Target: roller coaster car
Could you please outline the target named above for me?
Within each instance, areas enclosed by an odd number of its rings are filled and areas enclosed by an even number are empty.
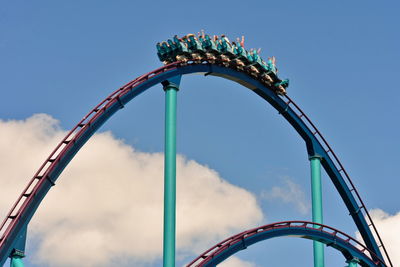
[[[270,75],[266,72],[262,72],[260,76],[261,80],[269,83],[267,84],[270,85],[273,83],[273,80]]]
[[[248,66],[249,62],[249,61],[247,57],[247,51],[240,46],[235,46],[234,49],[234,53],[236,56],[236,57],[233,61],[234,66],[235,66],[240,70],[244,70],[247,64]]]
[[[277,94],[284,95],[289,84],[289,80],[280,80],[277,75],[277,70],[274,57],[269,58],[267,63],[259,56],[258,51],[253,50],[247,51],[241,45],[234,43],[231,44],[225,36],[221,36],[220,40],[216,37],[213,39],[204,34],[196,38],[194,34],[188,34],[180,39],[175,35],[172,41],[170,38],[167,42],[157,43],[157,54],[160,60],[165,64],[178,61],[185,66],[189,60],[199,64],[206,61],[212,64],[221,64],[227,67],[235,68],[242,71],[245,71],[252,76],[258,79],[263,83],[274,90]]]
[[[212,64],[216,63],[217,57],[219,54],[219,52],[215,43],[210,37],[209,35],[205,35],[203,39],[201,40],[203,49],[205,51],[205,57],[208,62]]]
[[[167,53],[160,43],[157,43],[156,45],[157,51],[157,55],[162,62],[166,61],[167,57]]]
[[[223,41],[221,52],[225,55],[229,57],[231,59],[236,58],[236,53],[235,55],[233,47],[229,44]]]
[[[246,66],[244,62],[238,58],[235,58],[231,61],[234,67],[239,70],[244,71],[244,70]]]
[[[275,82],[274,86],[276,89],[277,94],[283,95],[286,94],[286,89],[289,85],[289,79],[284,79],[286,80],[279,80],[276,84]]]
[[[266,63],[266,62],[262,60],[261,63],[261,68],[260,68],[262,75],[261,73],[261,78],[266,80],[272,83],[274,81],[280,81],[280,80],[277,76],[277,70],[275,66],[270,62]]]
[[[175,34],[174,39],[174,43],[176,47],[175,57],[176,61],[180,61],[182,65],[186,65],[190,57],[190,54],[187,47],[186,43],[182,42]]]
[[[249,53],[248,54],[248,59],[249,63],[246,67],[245,70],[250,74],[255,77],[259,77],[258,76],[262,71],[263,73],[262,62],[262,61],[257,52],[251,52]]]
[[[253,65],[248,65],[247,67],[246,65],[246,70],[247,70],[249,74],[255,77],[258,77],[260,73],[259,69],[257,69],[257,67]]]
[[[227,67],[230,65],[231,60],[237,57],[231,44],[227,42],[228,41],[224,38],[222,38],[219,43],[217,47],[221,54],[221,60],[223,65]]]
[[[174,62],[175,60],[175,50],[174,52],[175,47],[171,47],[167,42],[164,42],[161,44],[164,51],[165,51],[165,55],[166,59],[164,62],[164,64],[168,64]]]
[[[189,34],[191,35],[188,35],[188,39],[187,41],[188,47],[191,52],[190,55],[191,55],[191,59],[196,63],[201,63],[205,58],[205,52],[202,48],[201,42],[198,40],[197,40],[193,34]]]

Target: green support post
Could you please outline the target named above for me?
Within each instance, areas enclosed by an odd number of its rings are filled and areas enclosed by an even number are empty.
[[[314,156],[310,157],[311,169],[311,177],[312,199],[312,218],[313,222],[323,224],[322,194],[321,171],[321,158],[318,156]],[[314,261],[314,267],[324,267],[324,244],[317,241],[313,241]],[[315,229],[319,227],[314,226]]]
[[[165,136],[164,169],[164,228],[163,251],[163,267],[175,267],[175,241],[176,233],[175,235],[176,223],[176,127],[177,93],[179,89],[180,80],[180,76],[173,79],[162,82],[166,94],[165,103]]]
[[[23,261],[22,260],[23,257],[25,257],[24,253],[22,251],[15,249],[14,248],[12,255],[10,257],[10,267],[24,267]]]
[[[353,259],[346,262],[347,264],[348,262],[348,267],[357,267],[359,262],[360,261],[356,258],[353,258]]]
[[[21,257],[14,256],[16,257],[12,257],[10,261],[10,266],[13,267],[24,267],[24,265]]]

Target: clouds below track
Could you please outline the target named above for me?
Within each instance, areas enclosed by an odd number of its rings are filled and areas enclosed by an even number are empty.
[[[43,202],[30,224],[28,236],[28,246],[34,254],[28,257],[42,266],[51,261],[51,266],[145,266],[160,258],[162,254],[163,168],[163,154],[139,152],[107,132],[95,135],[71,162]],[[257,225],[263,220],[263,215],[254,195],[243,189],[233,185],[221,178],[217,172],[192,160],[188,160],[181,156],[177,157],[177,245],[179,257],[197,254],[215,243],[232,234]],[[0,211],[3,216],[41,163],[66,133],[60,129],[57,121],[48,115],[39,114],[22,121],[0,121],[0,149],[2,174],[0,181],[2,192],[0,196]]]
[[[220,267],[256,267],[256,263],[255,265],[254,263],[242,260],[237,257],[233,256],[232,256],[217,266]]]
[[[308,214],[310,210],[310,204],[304,192],[300,186],[287,177],[283,179],[283,186],[273,186],[270,190],[266,190],[262,192],[261,197],[267,200],[277,200],[282,201],[286,203],[294,205],[295,209],[299,212],[304,215]]]
[[[390,215],[382,210],[380,209],[374,209],[369,212],[374,222],[383,241],[394,266],[400,266],[400,222],[400,212],[394,215]]]

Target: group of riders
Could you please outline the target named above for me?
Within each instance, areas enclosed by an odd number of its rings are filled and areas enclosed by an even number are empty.
[[[258,78],[270,87],[274,87],[279,94],[285,94],[289,84],[289,80],[280,80],[277,76],[276,62],[275,57],[269,57],[266,63],[260,56],[260,50],[250,49],[248,52],[244,47],[244,36],[237,38],[236,42],[230,42],[228,38],[224,35],[211,37],[203,31],[196,36],[195,34],[189,34],[180,38],[176,35],[171,39],[157,44],[157,54],[160,60],[165,64],[167,64],[178,61],[184,65],[191,61],[195,63],[201,63],[205,61],[212,64],[218,63],[228,67],[232,67],[241,71],[245,71]]]

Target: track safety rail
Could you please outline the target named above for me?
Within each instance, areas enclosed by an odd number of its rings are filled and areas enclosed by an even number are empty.
[[[339,173],[343,173],[350,187],[349,187],[352,194],[359,203],[360,204],[359,209],[364,211],[366,218],[368,218],[368,227],[372,230],[374,234],[378,239],[379,243],[378,246],[383,249],[384,254],[390,265],[393,266],[387,251],[380,236],[376,227],[361,197],[353,183],[348,173],[331,147],[315,125],[303,111],[288,95],[282,96],[288,100],[286,103],[289,106],[293,106],[299,118],[305,123],[311,127],[312,132],[320,142],[324,146],[326,153],[330,153],[334,159],[334,163]]]
[[[377,265],[386,266],[385,262],[379,258],[362,243],[343,232],[329,226],[317,223],[305,221],[285,221],[283,222],[279,222],[262,226],[248,230],[230,237],[226,239],[207,250],[187,265],[185,267],[201,267],[217,256],[226,249],[238,243],[243,243],[245,247],[245,239],[260,233],[278,229],[297,228],[307,229],[315,231],[317,230],[330,235],[347,243],[368,257],[373,262]]]

